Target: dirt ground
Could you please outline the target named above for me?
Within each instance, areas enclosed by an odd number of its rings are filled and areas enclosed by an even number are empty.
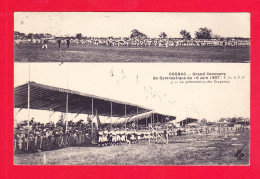
[[[118,146],[114,146],[100,147],[96,146],[90,147],[70,147],[57,150],[26,154],[14,154],[14,163],[17,165],[43,165],[44,154],[46,157],[46,165],[204,165],[208,166],[217,165],[249,165],[250,157],[250,131],[243,131],[231,132],[231,131],[225,134],[212,133],[206,136],[203,134],[198,134],[183,136],[177,136],[169,139],[169,144],[165,144],[161,141],[155,142],[154,140],[149,146],[147,142],[142,142],[135,144],[126,144]],[[234,156],[239,149],[244,156],[240,159]]]
[[[71,46],[68,50],[63,43],[63,45],[60,52],[56,44],[49,44],[47,49],[42,49],[42,44],[16,44],[14,48],[14,61],[19,62],[88,62],[178,62],[182,63],[189,62],[203,62],[226,63],[239,63],[250,62],[250,47],[202,47],[182,47],[180,46],[168,48],[157,48],[153,47],[145,48],[119,47],[93,46],[89,46],[81,44],[71,44]]]

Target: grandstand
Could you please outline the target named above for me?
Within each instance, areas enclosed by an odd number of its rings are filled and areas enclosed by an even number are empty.
[[[249,131],[248,127],[235,126],[231,127],[216,123],[209,126],[207,125],[201,126],[196,118],[187,118],[176,123],[176,117],[171,115],[163,114],[156,112],[152,109],[138,105],[115,100],[61,88],[54,87],[32,82],[27,83],[14,88],[14,108],[20,110],[27,109],[29,119],[21,121],[15,125],[14,132],[14,162],[17,164],[70,164],[97,164],[121,164],[125,165],[134,164],[153,164],[178,165],[182,162],[189,164],[193,160],[200,164],[209,161],[207,160],[223,163],[223,158],[230,156],[225,163],[234,163],[241,164],[248,163],[249,159],[249,149],[247,144]],[[62,113],[57,123],[50,121],[47,123],[36,122],[30,115],[30,109],[42,110]],[[234,151],[232,145],[237,146],[244,145],[243,151],[245,157],[239,157],[233,159],[232,151]],[[72,113],[77,115],[81,113],[86,115],[87,121],[83,120],[75,121],[68,119],[67,114]],[[214,157],[214,149],[229,151],[220,159]],[[211,153],[204,160],[206,150]],[[239,141],[233,141],[235,136],[239,137]],[[182,157],[188,153],[189,157]],[[174,156],[171,152],[177,152]],[[176,125],[179,122],[180,126]]]
[[[153,134],[147,130],[149,126],[156,126],[159,124],[165,124],[177,118],[175,117],[154,112],[154,110],[141,106],[92,95],[70,90],[41,84],[33,82],[28,82],[28,83],[15,88],[14,93],[15,104],[14,107],[20,110],[24,109],[28,109],[28,120],[23,123],[16,126],[15,129],[15,149],[27,151],[47,150],[76,145],[86,145],[88,146],[97,144],[102,145],[109,145],[128,142],[134,143],[140,140],[148,140],[149,137],[153,138]],[[36,123],[30,116],[30,111],[31,109],[52,111],[64,113],[59,121],[55,124],[51,122],[46,124]],[[88,118],[89,124],[85,124],[83,120],[76,123],[68,120],[67,113],[82,114],[87,114]],[[110,118],[117,118],[116,120],[107,122],[106,123],[101,119],[106,116]]]

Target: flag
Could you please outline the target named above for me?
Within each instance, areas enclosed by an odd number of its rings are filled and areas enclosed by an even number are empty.
[[[97,112],[97,109],[96,111],[96,115],[98,126],[102,127],[101,126],[101,122]]]
[[[91,116],[88,115],[87,118],[87,122],[90,123],[92,122]]]
[[[96,123],[95,124],[97,129],[99,129],[100,126],[101,128],[101,124],[102,125],[98,115],[97,113],[97,109],[96,111],[96,116],[94,116],[92,120],[92,124]]]

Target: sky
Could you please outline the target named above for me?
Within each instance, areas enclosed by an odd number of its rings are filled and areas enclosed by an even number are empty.
[[[205,118],[209,121],[216,121],[223,117],[250,117],[250,64],[230,63],[221,64],[207,63],[202,65],[197,63],[138,63],[138,65],[134,63],[35,63],[30,63],[30,81],[52,86],[69,89],[81,92],[135,104],[151,108],[160,113],[176,116],[178,121],[190,117],[201,119]],[[170,81],[160,80],[153,80],[153,76],[169,76],[169,72],[204,73],[202,72],[221,73],[225,73],[229,76],[245,76],[245,79],[235,80],[230,80],[229,84],[171,84]],[[14,63],[14,86],[22,85],[29,80],[29,63]],[[31,115],[41,121],[48,122],[50,111],[40,111],[32,110]],[[15,117],[17,121],[27,119],[27,110],[25,109],[18,113]],[[52,118],[56,120],[59,118],[57,112]],[[74,118],[76,114],[71,114],[70,118]],[[77,120],[82,119],[82,116],[78,116]]]
[[[180,31],[184,29],[190,32],[191,36],[194,37],[195,31],[202,27],[206,27],[212,30],[213,34],[219,35],[223,37],[241,37],[250,38],[250,13],[178,13],[174,12],[170,13],[162,12],[158,13],[152,12],[15,12],[14,17],[14,30],[28,34],[29,33],[49,33],[58,36],[64,36],[69,35],[75,36],[75,34],[82,32],[83,36],[100,37],[107,37],[111,36],[118,37],[129,37],[132,29],[136,29],[150,37],[158,37],[161,32],[165,32],[170,37],[180,37]]]

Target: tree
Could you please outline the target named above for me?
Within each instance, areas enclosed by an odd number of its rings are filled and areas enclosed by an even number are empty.
[[[219,119],[219,122],[224,122],[226,119],[222,117],[222,118]]]
[[[195,32],[195,37],[198,39],[211,39],[212,37],[212,30],[205,27],[204,28],[200,28],[199,30]]]
[[[131,38],[145,38],[148,36],[139,31],[135,29],[131,31],[130,39]]]
[[[34,38],[36,39],[40,39],[45,37],[46,36],[42,33],[40,34],[36,33],[35,35],[34,33]]]
[[[167,38],[167,34],[165,32],[161,32],[159,36],[161,38]]]
[[[22,39],[26,36],[25,35],[24,33],[17,32],[19,31],[14,31],[14,38],[17,39]]]
[[[83,39],[82,38],[82,34],[81,33],[77,33],[79,34],[76,34],[76,38],[79,40]]]
[[[27,38],[32,39],[34,38],[34,34],[33,33],[29,33],[27,36]]]
[[[181,30],[180,32],[180,36],[181,34],[182,38],[187,39],[191,39],[191,37],[190,33],[185,30]]]
[[[48,33],[42,35],[45,36],[47,38],[52,38],[52,35]]]
[[[229,122],[234,123],[238,122],[237,121],[237,119],[235,118],[231,118],[229,121]]]
[[[222,39],[222,37],[220,35],[216,34],[214,34],[212,38],[217,39]]]
[[[207,123],[207,121],[204,117],[200,122],[201,125],[206,125]]]

